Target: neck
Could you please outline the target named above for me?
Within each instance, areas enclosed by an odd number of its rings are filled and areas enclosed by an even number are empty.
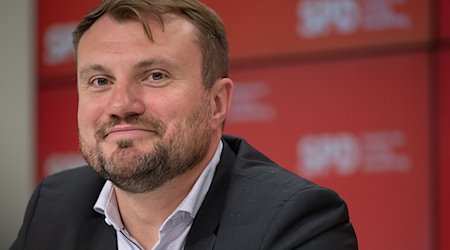
[[[160,226],[167,218],[178,206],[183,200],[189,192],[200,174],[203,171],[204,167],[197,167],[180,176],[176,177],[157,189],[146,193],[131,193],[115,187],[116,196],[122,219],[126,227],[134,221],[151,226]]]

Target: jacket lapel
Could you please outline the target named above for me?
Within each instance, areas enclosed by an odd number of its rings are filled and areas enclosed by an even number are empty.
[[[81,228],[78,250],[110,250],[117,249],[117,244],[116,233],[113,227],[107,225],[104,220],[104,216],[98,216],[98,217],[86,219],[83,224]]]
[[[231,149],[227,142],[223,141],[224,146],[221,159],[218,165],[210,188],[203,203],[198,212],[187,237],[185,247],[186,250],[208,250],[213,249],[215,243],[217,231],[220,223],[227,194],[232,166],[234,164],[235,154]]]

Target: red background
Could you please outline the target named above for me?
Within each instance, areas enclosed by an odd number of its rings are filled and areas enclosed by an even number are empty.
[[[406,0],[395,6],[394,11],[408,16],[412,20],[410,28],[369,31],[360,27],[350,34],[341,34],[332,28],[327,34],[310,39],[300,37],[294,32],[299,22],[297,10],[300,3],[308,0],[286,0],[273,5],[273,1],[259,1],[257,8],[249,2],[234,0],[207,0],[209,4],[221,15],[226,25],[230,43],[231,75],[237,86],[225,132],[242,136],[283,166],[318,183],[335,189],[348,202],[351,219],[356,229],[361,249],[450,249],[450,241],[447,236],[450,229],[450,200],[448,196],[450,173],[449,129],[450,123],[450,3],[444,0],[439,2]],[[46,45],[50,27],[65,27],[78,21],[97,1],[69,1],[43,0],[38,2],[38,111],[38,179],[54,172],[80,164],[77,140],[75,70],[72,54],[62,48],[62,60],[50,66],[45,60],[53,46]],[[307,163],[310,156],[301,155],[305,148],[302,142],[314,142],[310,145],[324,162],[318,172],[308,172]],[[368,136],[375,134],[381,139],[368,141]],[[354,0],[360,7],[368,1]],[[340,166],[350,159],[350,168]],[[391,159],[405,159],[396,165]],[[376,164],[368,165],[368,159],[375,159]],[[316,0],[315,2],[337,2],[341,1]]]
[[[73,58],[73,53],[67,57],[65,57],[65,60],[57,64],[49,65],[45,63],[46,54],[50,51],[46,46],[48,39],[46,39],[46,35],[51,28],[69,24],[75,24],[92,8],[100,1],[87,0],[67,1],[45,0],[41,0],[37,2],[38,18],[37,32],[38,44],[38,76],[41,78],[46,78],[45,80],[40,82],[40,84],[46,84],[50,82],[53,82],[55,77],[60,77],[65,83],[69,79],[73,79],[76,75],[76,70]],[[61,81],[55,84],[61,85]],[[55,48],[54,44],[50,48]]]
[[[438,32],[440,36],[441,42],[447,43],[447,46],[450,41],[450,1],[440,0],[442,1],[438,1],[437,6],[438,12],[439,10],[438,25]]]
[[[438,219],[439,225],[438,230],[440,238],[439,241],[441,250],[450,249],[450,240],[448,236],[450,231],[450,199],[449,195],[450,187],[450,142],[450,72],[450,47],[447,47],[439,51],[438,68],[439,75],[438,96],[439,107],[438,112],[438,156],[439,154],[438,165],[439,186],[438,207],[439,215]]]
[[[408,155],[412,163],[409,170],[386,170],[374,172],[368,172],[363,164],[358,164],[355,170],[347,174],[340,174],[334,163],[327,165],[331,170],[322,176],[306,176],[319,183],[339,191],[349,205],[352,220],[358,235],[361,249],[429,249],[431,245],[432,215],[431,184],[430,133],[431,129],[429,119],[430,102],[429,95],[430,74],[429,69],[430,64],[429,55],[425,53],[412,53],[404,55],[381,56],[333,61],[267,67],[243,70],[234,70],[232,76],[237,85],[236,93],[242,85],[256,83],[266,83],[270,90],[269,94],[259,102],[273,106],[275,114],[273,118],[266,121],[228,122],[226,132],[242,135],[280,164],[293,171],[302,174],[296,150],[296,145],[301,138],[307,135],[338,135],[344,132],[357,137],[364,133],[400,131],[405,134],[406,142],[404,146],[396,148],[396,153]],[[243,102],[234,102],[237,106]]]
[[[440,250],[450,249],[450,239],[448,236],[450,233],[450,171],[450,95],[450,8],[450,1],[444,0],[440,0],[437,4],[437,8],[439,12],[438,23],[438,32],[439,36],[437,40],[437,86],[436,90],[437,102],[437,124],[438,128],[437,133],[437,148],[438,158],[437,162],[438,168],[437,173],[439,182],[438,189],[438,205],[437,203],[438,216],[437,220],[438,222],[437,235],[439,236],[438,245]]]
[[[296,54],[328,53],[343,49],[362,49],[385,46],[387,47],[423,44],[429,40],[430,10],[430,1],[418,0],[408,0],[401,4],[392,4],[395,12],[402,13],[407,13],[412,19],[411,27],[407,29],[393,29],[370,31],[365,30],[362,26],[362,22],[355,26],[355,31],[349,34],[339,35],[336,26],[329,22],[327,35],[319,35],[313,39],[301,38],[297,35],[296,30],[300,22],[297,11],[301,3],[316,3],[321,2],[331,4],[345,1],[314,0],[284,0],[276,4],[271,0],[259,0],[256,8],[251,2],[237,0],[208,0],[203,2],[208,4],[220,14],[228,30],[231,47],[230,54],[233,59],[243,60],[272,57],[291,57]],[[363,0],[347,1],[359,6],[366,6],[369,1]]]

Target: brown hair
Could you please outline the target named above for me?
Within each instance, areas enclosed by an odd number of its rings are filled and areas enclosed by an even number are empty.
[[[139,20],[142,24],[145,31],[150,40],[152,40],[152,34],[147,20],[151,18],[159,20],[163,26],[162,14],[170,13],[177,13],[187,17],[199,31],[197,37],[199,47],[202,53],[202,76],[204,85],[206,89],[211,88],[216,80],[228,76],[228,46],[224,26],[219,16],[212,9],[196,0],[103,0],[103,2],[85,16],[83,20],[79,23],[72,35],[74,49],[77,51],[80,39],[87,30],[104,14],[108,14],[118,21],[135,20]]]

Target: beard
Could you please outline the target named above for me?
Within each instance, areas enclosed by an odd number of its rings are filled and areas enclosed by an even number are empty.
[[[183,174],[193,168],[204,159],[208,152],[212,136],[212,131],[210,121],[210,112],[208,103],[203,103],[200,108],[194,111],[184,120],[177,123],[174,127],[173,133],[163,138],[166,129],[161,121],[155,118],[146,118],[136,115],[125,117],[124,119],[115,117],[105,124],[98,124],[96,127],[96,143],[89,145],[79,132],[80,150],[87,163],[101,176],[110,181],[118,187],[130,193],[142,193],[152,191],[163,185],[174,178]],[[121,140],[116,142],[117,147],[108,159],[102,150],[100,143],[105,138],[107,129],[121,123],[144,126],[154,132],[156,136],[155,142],[152,150],[149,144],[150,151],[142,151],[133,146],[134,140]]]

